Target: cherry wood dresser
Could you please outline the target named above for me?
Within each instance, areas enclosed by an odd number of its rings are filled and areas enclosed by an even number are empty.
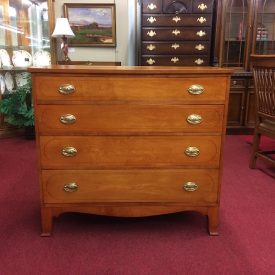
[[[69,66],[56,65],[46,68],[29,68],[32,74],[37,148],[39,161],[39,173],[41,192],[42,236],[51,235],[53,218],[64,212],[78,212],[112,216],[133,217],[147,216],[186,211],[196,211],[208,216],[208,228],[211,235],[217,235],[223,144],[224,140],[229,86],[231,70],[211,67],[113,67]]]
[[[140,32],[140,64],[154,66],[205,66],[210,65],[211,44],[213,28],[213,0],[183,0],[179,1],[169,0],[140,0],[141,4],[140,13],[140,22],[139,26]]]

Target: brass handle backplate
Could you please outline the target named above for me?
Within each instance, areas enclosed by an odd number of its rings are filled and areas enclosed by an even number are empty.
[[[158,20],[154,17],[152,16],[148,18],[147,17],[147,21],[151,23],[152,24]]]
[[[176,29],[172,31],[172,35],[173,34],[176,36],[180,34],[182,32],[180,30]]]
[[[151,30],[147,32],[147,35],[151,37],[153,37],[157,35],[155,31]]]
[[[204,50],[205,48],[205,46],[201,44],[199,44],[195,46],[195,50],[196,49],[200,51]]]
[[[198,9],[200,9],[201,11],[205,11],[203,10],[207,9],[207,5],[203,3],[202,3],[198,5]]]
[[[200,150],[196,147],[190,146],[186,148],[185,153],[187,156],[192,157],[196,157],[200,154]]]
[[[190,124],[196,125],[202,123],[203,120],[201,116],[197,114],[192,114],[187,117],[187,122]]]
[[[151,3],[147,5],[147,7],[149,10],[153,10],[157,8],[157,6],[155,4]]]
[[[155,60],[151,58],[149,59],[147,59],[146,62],[147,64],[152,65],[155,63]]]
[[[193,192],[197,190],[198,189],[198,185],[194,182],[186,182],[183,187],[185,191],[189,192]]]
[[[152,51],[156,49],[156,46],[152,44],[149,44],[149,46],[148,44],[146,48],[150,51]]]
[[[181,18],[177,16],[176,16],[172,18],[172,21],[175,21],[176,23],[182,20],[181,19]]]
[[[58,90],[59,92],[59,93],[67,95],[67,94],[71,94],[75,92],[75,87],[71,84],[64,84],[60,86]]]
[[[60,122],[64,124],[71,124],[75,123],[76,119],[77,118],[73,115],[71,114],[65,114],[66,115],[62,115],[60,118]]]
[[[66,147],[62,149],[62,154],[67,157],[72,157],[76,155],[77,153],[77,149],[73,147],[69,147],[71,146],[67,147]]]
[[[77,191],[79,187],[77,183],[67,183],[69,184],[65,184],[63,188],[65,192],[75,192]]]
[[[204,92],[204,88],[203,86],[198,84],[193,84],[195,85],[192,85],[188,88],[188,92],[193,95],[198,95],[203,93]]]
[[[202,37],[206,35],[206,32],[201,30],[197,32],[196,35],[200,37]]]

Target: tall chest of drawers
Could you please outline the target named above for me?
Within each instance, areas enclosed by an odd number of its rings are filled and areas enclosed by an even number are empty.
[[[78,212],[112,216],[133,217],[147,216],[186,211],[196,211],[208,216],[208,228],[211,235],[217,234],[223,145],[227,110],[228,93],[231,71],[227,69],[208,67],[199,68],[185,67],[97,67],[81,66],[55,66],[45,68],[29,68],[32,74],[37,148],[39,161],[39,177],[41,192],[42,236],[51,235],[53,218],[64,212]]]
[[[140,38],[141,42],[140,49],[140,65],[161,66],[205,66],[210,65],[210,58],[213,15],[213,0],[183,0],[179,1],[165,0],[141,0],[140,11],[141,9],[140,24]]]

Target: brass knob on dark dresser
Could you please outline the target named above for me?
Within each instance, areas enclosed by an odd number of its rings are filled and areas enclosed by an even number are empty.
[[[66,156],[67,157],[72,157],[76,155],[77,153],[77,149],[73,147],[68,146],[68,147],[63,148],[62,151],[62,155]]]
[[[73,115],[71,114],[65,114],[66,115],[62,115],[60,118],[60,122],[64,124],[71,124],[75,123],[76,119],[77,118]]]
[[[197,114],[191,114],[186,118],[188,119],[186,119],[189,124],[193,124],[194,125],[202,123],[203,120],[201,116]]]
[[[63,188],[65,192],[75,192],[77,191],[79,187],[78,184],[73,182],[74,183],[71,183],[65,184]]]
[[[187,156],[192,157],[196,157],[200,154],[200,150],[196,147],[192,146],[190,146],[186,148],[185,153]]]
[[[204,88],[203,86],[198,84],[193,84],[195,85],[192,85],[188,88],[188,92],[193,95],[198,95],[203,93],[204,92]]]
[[[201,11],[205,11],[203,10],[207,9],[207,5],[203,3],[202,3],[198,5],[198,9],[200,9]]]
[[[58,90],[59,92],[59,93],[67,95],[65,94],[71,94],[75,92],[75,87],[71,84],[64,84],[60,86]]]
[[[198,189],[198,185],[194,182],[186,182],[183,187],[185,191],[189,192],[193,192],[197,190]]]

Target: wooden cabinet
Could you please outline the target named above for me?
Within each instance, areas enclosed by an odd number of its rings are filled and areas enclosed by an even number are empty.
[[[140,64],[143,65],[155,66],[159,65],[170,66],[205,66],[210,64],[210,55],[213,20],[213,0],[198,1],[186,0],[182,1],[156,0],[152,1],[144,0],[141,1],[140,30]]]
[[[217,235],[218,224],[219,198],[222,164],[222,158],[231,70],[211,67],[193,68],[169,67],[120,67],[60,66],[56,65],[49,68],[30,68],[33,78],[33,88],[35,107],[35,115],[41,194],[42,236],[51,235],[53,218],[64,212],[80,212],[114,216],[135,217],[156,215],[184,211],[196,211],[208,216],[208,228],[211,235]]]
[[[254,124],[254,92],[252,74],[250,68],[250,56],[252,53],[261,54],[275,54],[275,2],[270,0],[264,1],[242,0],[224,0],[222,1],[216,1],[217,7],[216,33],[215,35],[216,39],[213,63],[216,66],[235,68],[235,72],[232,77],[232,83],[230,91],[228,119],[228,132],[233,133],[252,133]]]
[[[25,1],[1,0],[0,9],[0,85],[0,102],[6,95],[15,93],[17,87],[24,84],[24,77],[26,74],[26,69],[33,64],[38,66],[45,63],[45,60],[50,54],[49,61],[56,59],[54,53],[51,49],[51,42],[50,35],[53,23],[52,1],[43,0]],[[0,113],[0,137],[4,137],[13,135],[17,133],[19,129],[6,124],[4,116]]]

